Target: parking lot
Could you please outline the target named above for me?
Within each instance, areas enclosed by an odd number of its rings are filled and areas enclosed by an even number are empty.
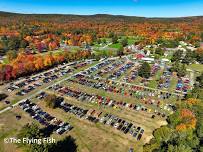
[[[74,136],[79,147],[80,151],[88,151],[105,149],[105,151],[112,149],[116,151],[126,151],[131,147],[137,148],[137,151],[140,152],[139,147],[151,139],[153,131],[161,126],[166,124],[166,119],[168,115],[176,111],[176,102],[179,102],[187,91],[191,88],[189,79],[187,77],[175,78],[169,70],[169,66],[162,66],[157,63],[151,65],[150,79],[143,79],[138,76],[138,71],[142,63],[132,61],[125,57],[117,58],[103,59],[98,62],[90,60],[61,65],[52,69],[10,83],[3,86],[3,90],[7,91],[9,96],[6,100],[0,103],[0,108],[6,107],[10,106],[13,114],[9,117],[15,117],[14,123],[25,122],[35,122],[52,133],[52,137],[60,138],[69,135]],[[49,94],[55,94],[60,100],[59,108],[54,109],[48,108],[43,99]],[[12,104],[20,101],[16,109]],[[0,120],[4,120],[1,116]]]
[[[72,75],[77,72],[97,63],[91,60],[86,60],[88,61],[81,61],[60,65],[59,66],[49,70],[30,76],[24,78],[20,78],[20,79],[9,83],[3,84],[5,85],[0,86],[1,91],[9,95],[6,99],[0,102],[0,110],[10,106],[23,99],[25,99],[31,95],[36,93],[53,84],[66,78],[67,77]]]

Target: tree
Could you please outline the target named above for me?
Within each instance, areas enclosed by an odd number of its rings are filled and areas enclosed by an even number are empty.
[[[48,149],[48,152],[68,152],[66,151],[71,152],[76,152],[77,150],[77,146],[75,142],[75,139],[70,136],[69,136],[67,137],[66,137],[62,140],[61,140],[54,144],[51,144]]]
[[[20,41],[20,46],[18,47],[22,48],[26,48],[28,46],[28,42],[27,41],[23,39],[23,40]]]
[[[149,64],[150,63],[144,62],[138,71],[138,75],[141,77],[145,78],[149,78],[150,76],[151,68]]]
[[[192,152],[192,150],[189,146],[181,145],[169,145],[168,148],[167,152]]]
[[[101,41],[105,44],[107,43],[107,42],[105,38]]]
[[[203,31],[200,36],[201,36],[201,41],[203,41]]]
[[[155,53],[156,54],[162,56],[164,55],[164,50],[161,48],[156,48]]]
[[[115,36],[114,32],[110,32],[109,34],[109,38],[113,38]]]
[[[154,131],[154,134],[153,132],[155,139],[158,141],[156,142],[160,142],[159,143],[163,141],[166,142],[169,140],[172,133],[172,130],[169,128],[165,126],[162,127]]]
[[[17,135],[17,136],[19,139],[26,138],[32,139],[32,138],[36,139],[34,138],[39,138],[41,134],[40,135],[40,131],[38,125],[37,125],[34,123],[30,124],[27,124],[24,126],[22,128]]]
[[[17,57],[17,54],[15,50],[9,50],[6,54],[8,61],[10,62]]]
[[[186,68],[185,64],[182,64],[178,61],[176,61],[172,66],[172,68],[170,70],[173,72],[177,72],[177,75],[180,77],[182,77],[186,75]]]
[[[31,152],[58,152],[56,151],[64,152],[68,152],[66,151],[72,152],[76,152],[77,150],[77,146],[75,142],[75,139],[70,136],[68,136],[61,140],[57,141],[57,143],[43,143],[43,142],[40,144],[36,143],[28,144],[22,143],[18,146],[23,147],[24,147],[25,150]],[[33,124],[27,124],[24,126],[22,128],[17,135],[18,139],[26,138],[31,139],[40,139],[45,138],[45,137],[41,131],[41,129],[36,124],[32,123]],[[44,130],[48,129],[45,126]]]
[[[193,62],[195,58],[195,54],[190,50],[187,50],[186,54],[182,61],[182,63],[184,63],[188,65],[189,64]]]
[[[13,37],[9,39],[8,40],[8,49],[13,50],[17,50],[18,49],[20,45],[20,41],[18,37]]]
[[[49,95],[45,97],[44,101],[46,102],[46,106],[50,108],[54,108],[53,109],[57,107],[58,106],[57,101],[57,96],[53,94],[49,94]]]
[[[121,41],[122,46],[124,47],[128,45],[128,40],[129,39],[125,38]]]
[[[113,38],[112,36],[112,43],[114,44],[118,43],[118,38],[116,34]]]
[[[99,44],[102,42],[100,38],[98,38],[97,41],[98,45]]]
[[[124,55],[124,48],[122,47],[120,47],[117,52],[117,55],[120,56]]]
[[[183,51],[181,50],[177,50],[173,55],[171,59],[172,62],[176,62],[181,60],[182,59]]]
[[[4,93],[0,93],[0,101],[1,101],[6,98],[7,98],[8,95]]]
[[[203,88],[203,73],[198,77],[197,76],[196,80],[199,84],[199,87],[202,88]]]

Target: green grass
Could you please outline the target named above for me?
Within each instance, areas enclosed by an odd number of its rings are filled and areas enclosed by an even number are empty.
[[[173,77],[172,77],[169,89],[169,91],[174,91],[176,87],[177,81],[177,79]]]
[[[148,87],[153,88],[157,88],[157,81],[155,80],[151,80],[148,85]]]
[[[110,48],[114,48],[118,49],[123,46],[119,43],[115,43],[117,44],[113,44],[109,45]]]
[[[203,72],[203,64],[191,64],[190,66],[189,64],[187,68],[193,70],[200,72]]]
[[[117,54],[117,50],[94,50],[94,54],[100,56],[115,56]]]
[[[9,61],[7,57],[3,59],[3,64],[9,64]]]

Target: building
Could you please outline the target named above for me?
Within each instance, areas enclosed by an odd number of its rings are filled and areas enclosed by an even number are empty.
[[[203,42],[200,42],[200,48],[203,48]]]

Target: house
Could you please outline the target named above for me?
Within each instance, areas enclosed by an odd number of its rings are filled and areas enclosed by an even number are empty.
[[[140,53],[136,55],[136,59],[141,59],[145,57],[145,55]]]
[[[140,60],[142,60],[146,62],[152,63],[156,61],[155,60],[154,58],[145,57]]]
[[[200,42],[200,48],[202,48],[203,50],[203,42]]]

